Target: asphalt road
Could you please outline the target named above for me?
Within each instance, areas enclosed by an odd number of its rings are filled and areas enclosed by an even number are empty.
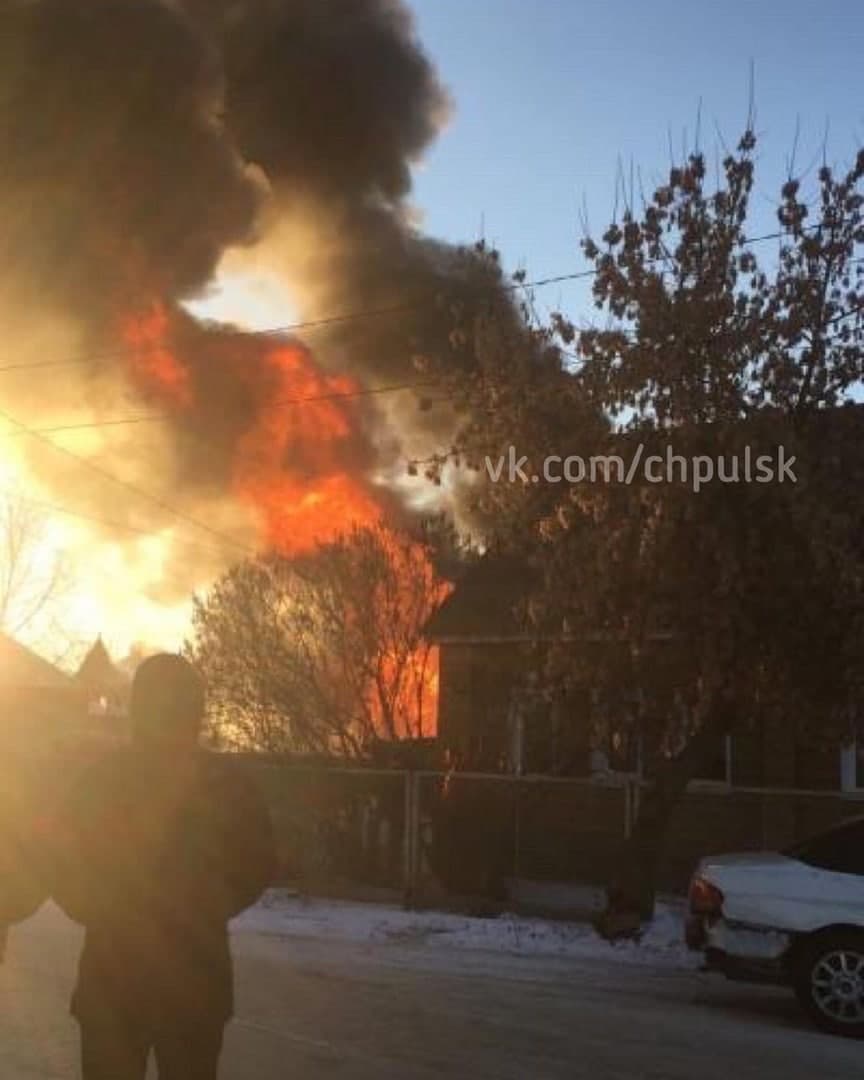
[[[244,932],[235,936],[238,986],[238,1017],[229,1029],[222,1080],[286,1080],[325,1077],[363,1080],[429,1080],[434,1077],[495,1078],[584,1078],[627,1080],[799,1080],[848,1080],[862,1073],[864,1046],[810,1031],[785,991],[741,986],[691,972],[637,967],[614,961],[507,957],[460,950],[430,949],[411,943],[364,945],[281,938]],[[58,1080],[77,1077],[75,1028],[66,1011],[79,939],[76,930],[50,908],[12,933],[5,965],[0,970],[0,1077],[4,1080]]]

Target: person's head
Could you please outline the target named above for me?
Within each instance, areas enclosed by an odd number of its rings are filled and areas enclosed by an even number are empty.
[[[137,742],[191,746],[197,743],[201,730],[204,712],[205,698],[203,682],[191,664],[179,655],[159,654],[146,659],[137,669],[131,689],[130,711],[133,739]]]

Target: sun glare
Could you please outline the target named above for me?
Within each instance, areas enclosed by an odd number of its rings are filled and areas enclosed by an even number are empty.
[[[206,294],[185,304],[186,309],[197,318],[232,324],[247,330],[258,331],[289,325],[297,321],[298,316],[294,301],[284,282],[277,276],[260,272],[226,272],[220,273]]]

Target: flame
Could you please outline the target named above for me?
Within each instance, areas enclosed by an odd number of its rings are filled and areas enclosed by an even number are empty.
[[[365,448],[352,407],[360,385],[347,376],[329,374],[320,369],[309,351],[298,343],[280,343],[261,349],[262,338],[236,336],[246,345],[214,356],[211,362],[229,365],[238,390],[256,402],[253,414],[233,446],[230,487],[237,500],[253,509],[261,523],[262,545],[290,555],[307,552],[357,525],[373,524],[382,517],[381,497],[354,463]],[[123,338],[130,347],[129,369],[132,380],[142,393],[164,407],[195,416],[197,407],[192,366],[179,349],[169,346],[173,323],[164,306],[156,304],[122,322]]]
[[[165,344],[169,328],[169,318],[164,305],[154,303],[147,312],[132,316],[124,323],[123,336],[130,349],[130,362],[135,382],[158,389],[164,401],[181,409],[188,409],[192,404],[192,389],[188,372]]]
[[[351,378],[323,374],[311,365],[308,352],[298,347],[284,346],[269,351],[264,362],[275,373],[279,396],[272,407],[263,409],[254,425],[240,441],[234,468],[234,488],[241,498],[256,508],[263,520],[266,544],[286,554],[300,554],[356,526],[374,523],[381,518],[382,509],[368,482],[340,468],[356,436],[346,403],[359,387]]]
[[[389,699],[386,710],[380,693],[371,692],[370,707],[376,728],[381,734],[401,739],[430,737],[436,733],[440,667],[439,648],[423,642],[407,657],[397,643],[386,645],[379,660],[381,675],[380,683]],[[384,531],[385,544],[397,581],[407,584],[401,588],[399,600],[413,598],[424,607],[422,612],[404,612],[408,625],[424,624],[452,591],[452,585],[438,576],[428,551],[422,544],[400,545],[393,534]],[[389,598],[382,596],[374,599],[386,616]]]
[[[306,554],[358,526],[380,525],[384,536],[388,535],[385,500],[364,471],[364,460],[372,460],[356,409],[361,386],[351,377],[321,370],[310,351],[298,342],[267,342],[266,338],[237,333],[226,339],[224,329],[198,327],[197,347],[206,346],[209,332],[235,347],[211,360],[228,366],[238,397],[254,404],[245,414],[243,429],[233,433],[226,487],[239,503],[253,510],[260,525],[260,546],[291,556]],[[122,334],[130,348],[129,375],[143,395],[182,415],[189,424],[206,422],[196,395],[196,378],[207,377],[207,370],[183,349],[180,335],[172,345],[173,320],[163,306],[157,304],[123,321]],[[406,659],[404,647],[385,645],[379,660],[379,676],[384,695],[370,687],[370,712],[383,737],[427,737],[434,734],[437,719],[438,651],[423,644]],[[426,548],[419,544],[411,546],[407,556],[394,537],[387,553],[405,597],[417,595],[416,578],[419,574],[431,612],[450,587],[438,578]],[[393,599],[381,597],[382,611]]]

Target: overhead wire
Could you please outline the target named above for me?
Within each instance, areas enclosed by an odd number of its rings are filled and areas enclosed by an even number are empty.
[[[40,429],[28,426],[4,410],[0,410],[0,418],[15,430],[4,434],[18,434],[32,438],[94,472],[106,481],[125,489],[189,525],[212,536],[221,543],[248,555],[254,553],[246,546],[173,505],[162,497],[118,476],[91,460],[54,441],[50,435],[96,428],[168,421],[170,414],[148,415],[112,419]],[[250,331],[242,331],[245,336],[277,336],[369,318],[415,310],[429,303],[417,302],[368,309]],[[354,391],[337,392],[275,402],[265,407],[272,408],[401,392],[436,384],[419,381],[392,386],[365,388]],[[41,361],[0,366],[0,373],[84,363],[130,355],[140,355],[149,351],[127,346],[122,350],[60,360]],[[585,279],[598,275],[599,268],[593,267],[586,270],[530,280],[494,285],[494,291],[515,292]],[[742,240],[748,245],[788,236],[788,230],[779,230]],[[861,313],[861,309],[857,308],[839,316],[844,318]],[[820,228],[821,222],[807,227],[807,231]],[[165,345],[161,344],[152,351],[164,349]]]

